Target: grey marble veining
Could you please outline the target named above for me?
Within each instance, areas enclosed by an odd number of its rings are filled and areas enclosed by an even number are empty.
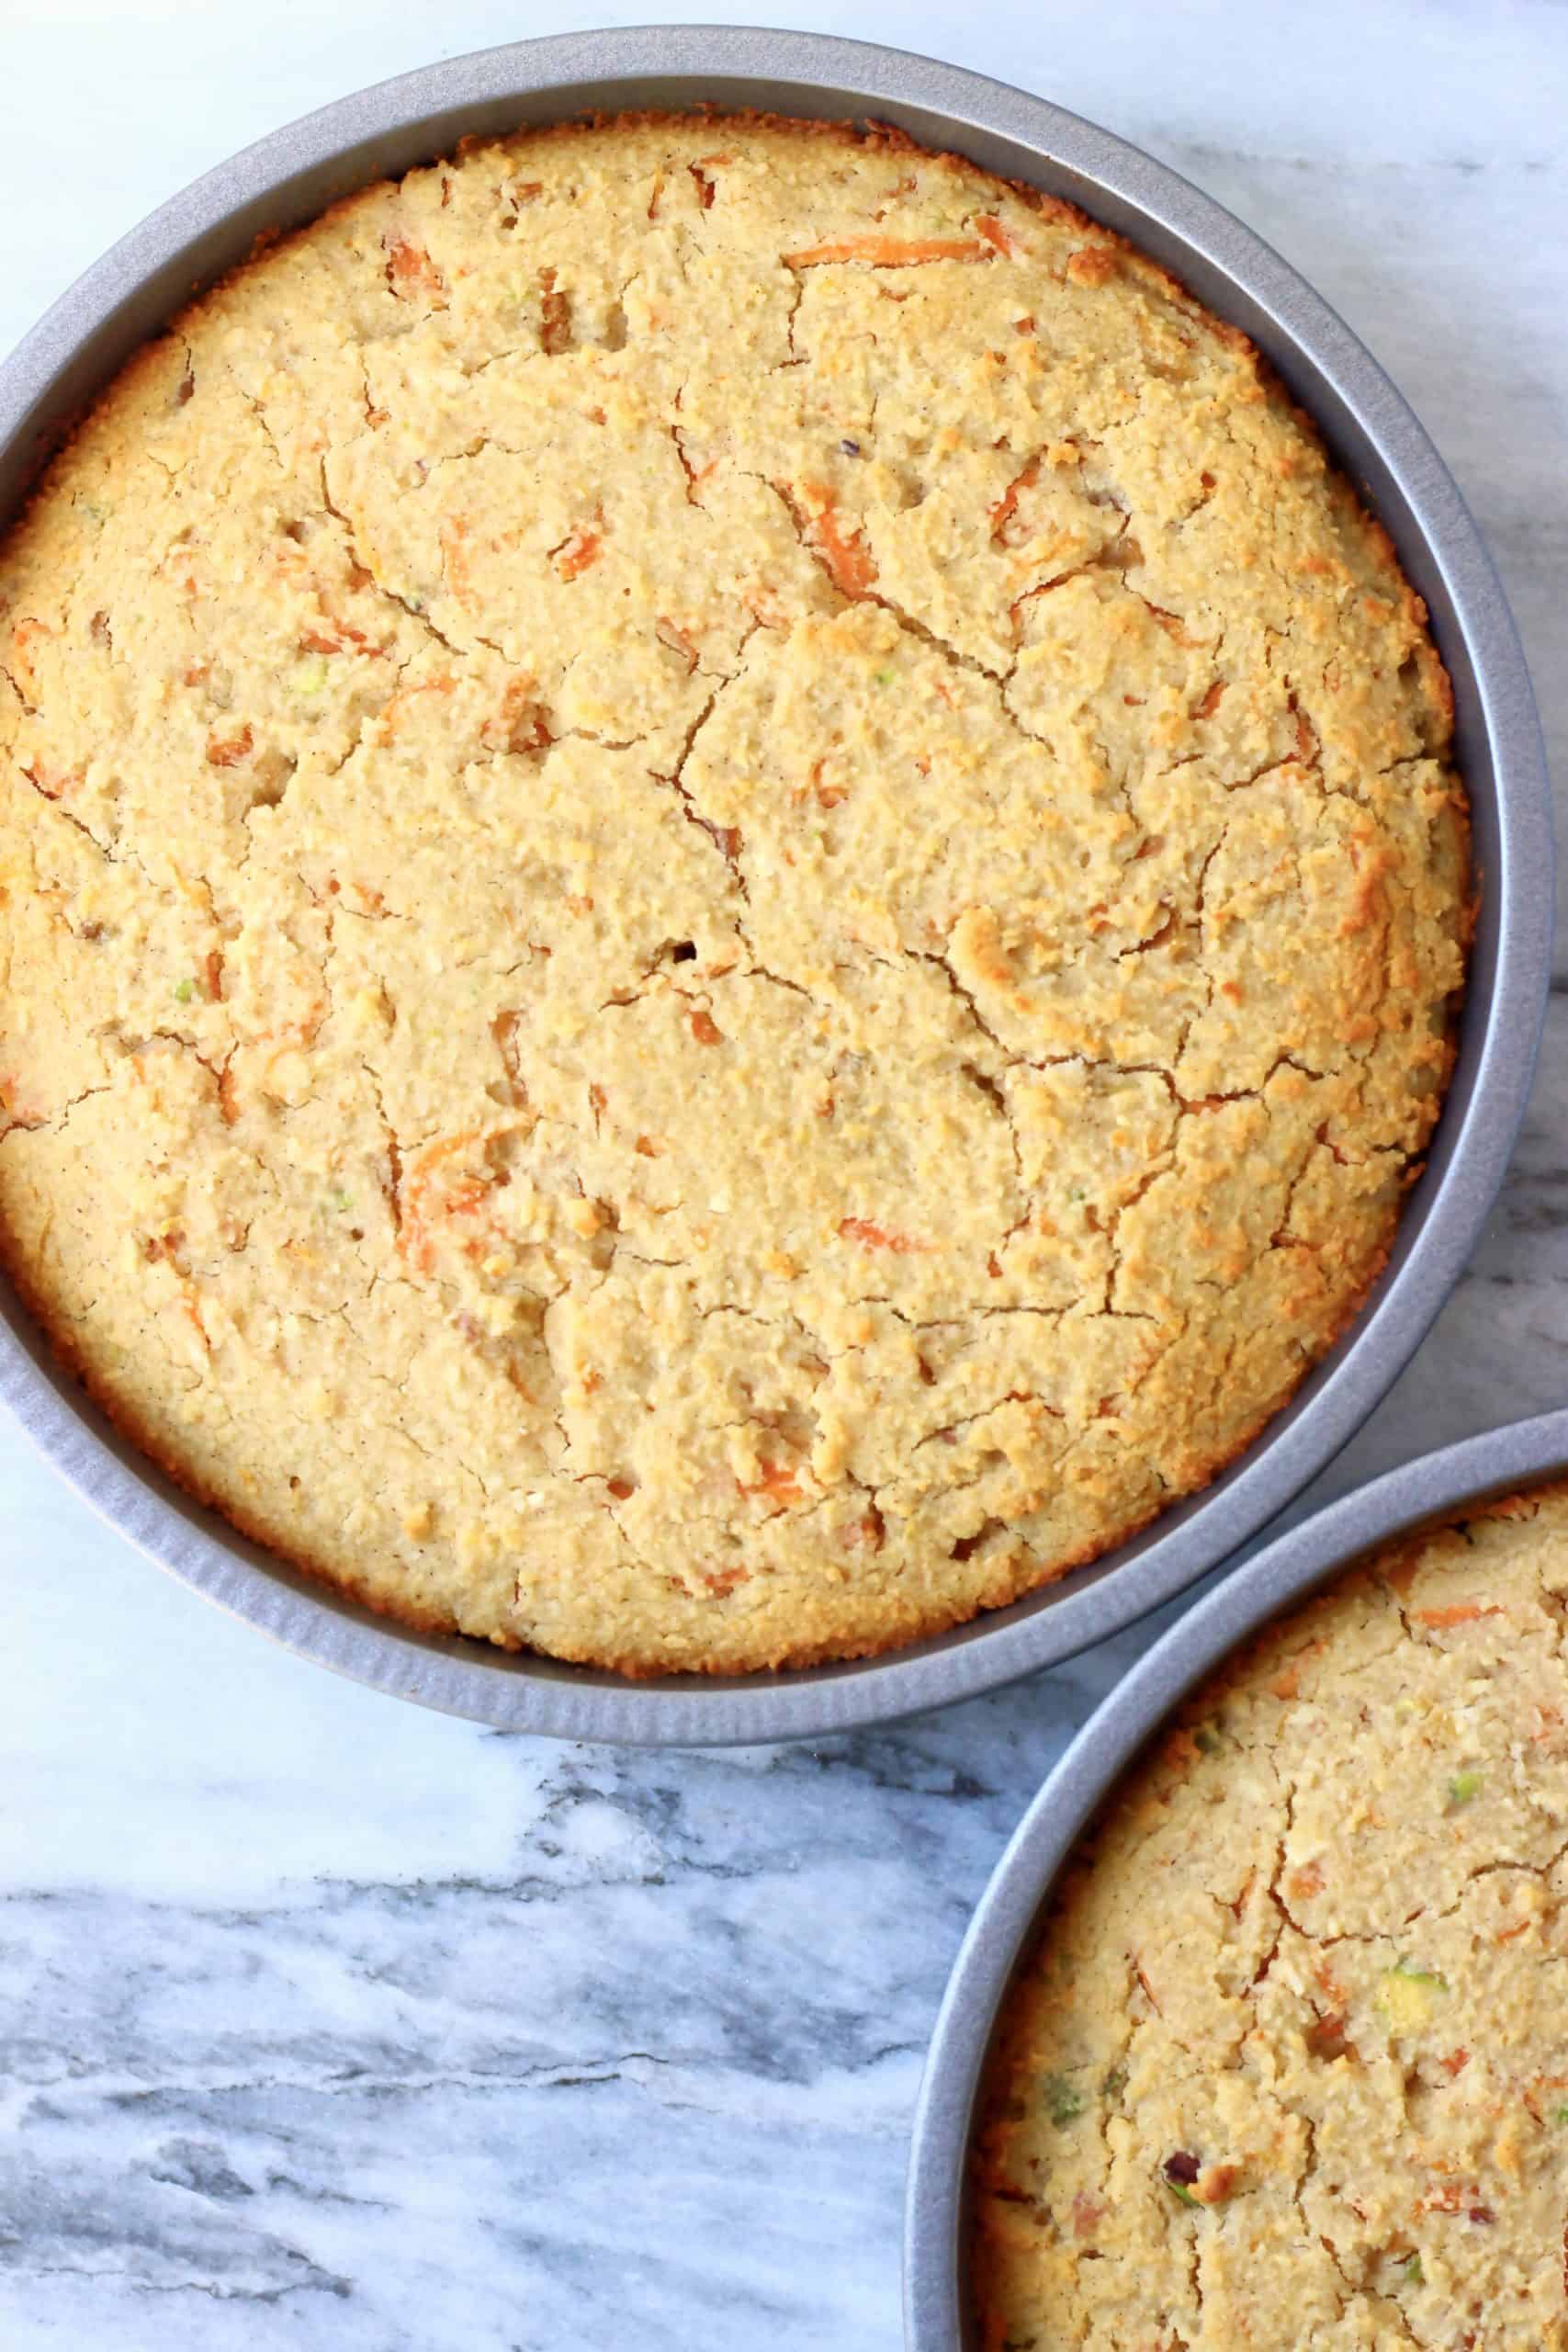
[[[964,1923],[1011,1826],[1075,1725],[1150,1636],[1145,1627],[1035,1683],[883,1734],[789,1749],[658,1758],[549,1747],[426,1716],[299,1666],[154,1575],[59,1489],[6,1426],[0,1450],[0,2348],[26,2352],[897,2352],[899,2214],[907,2129],[927,2035]],[[1434,433],[1488,534],[1530,650],[1556,774],[1568,778],[1568,10],[1552,3],[1290,6],[990,4],[872,8],[852,28],[1025,82],[1143,142],[1241,213],[1301,266],[1374,346]],[[0,174],[9,230],[0,339],[8,339],[125,224],[209,163],[310,105],[437,53],[639,11],[590,5],[521,17],[494,0],[451,0],[438,14],[392,0],[197,7],[192,0],[0,0]],[[1533,1102],[1508,1184],[1472,1268],[1397,1390],[1319,1485],[1325,1495],[1441,1440],[1568,1399],[1568,955]],[[726,13],[843,30],[829,12],[761,5]]]
[[[413,1746],[373,1800],[392,1834],[366,1838],[355,1813],[405,1720],[394,1702],[332,1685],[324,1726],[314,1675],[223,1625],[222,1688],[173,1725],[187,1660],[167,1656],[154,1689],[119,1705],[112,1650],[157,1639],[131,1584],[95,1629],[85,1690],[73,1663],[53,1666],[27,1747],[59,1704],[74,1722],[52,1863],[39,1842],[0,1915],[0,2301],[26,2344],[469,2346],[892,2345],[904,2135],[931,2019],[969,1910],[1026,1797],[1115,1669],[1104,1653],[1054,1679],[897,1731],[805,1747],[673,1758],[563,1748],[414,1719]],[[189,1604],[154,1579],[151,1617],[175,1635]],[[48,1660],[59,1625],[41,1611],[34,1654]],[[75,1566],[85,1578],[98,1542],[89,1531]]]

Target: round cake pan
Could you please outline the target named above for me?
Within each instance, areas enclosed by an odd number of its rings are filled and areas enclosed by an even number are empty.
[[[1568,1473],[1568,1411],[1558,1411],[1464,1440],[1385,1475],[1311,1517],[1249,1560],[1165,1634],[1081,1728],[1026,1814],[995,1870],[959,1951],[936,2024],[916,2111],[906,2207],[905,2303],[907,2352],[973,2352],[977,2344],[963,2267],[967,2233],[967,2159],[976,2095],[999,2007],[1057,1875],[1095,1812],[1177,1705],[1239,1645],[1360,1555],[1458,1508]]]
[[[754,107],[819,119],[877,120],[1074,202],[1169,266],[1200,300],[1248,334],[1310,414],[1390,533],[1420,594],[1454,685],[1459,753],[1472,797],[1481,903],[1456,1069],[1425,1172],[1410,1194],[1391,1263],[1353,1329],[1228,1473],[1106,1559],[1011,1607],[882,1660],[730,1680],[685,1678],[647,1684],[402,1630],[296,1574],[173,1489],[90,1406],[11,1297],[0,1298],[0,1394],[63,1476],[121,1532],[164,1566],[294,1649],[387,1690],[505,1728],[636,1743],[708,1744],[818,1735],[942,1704],[1058,1660],[1124,1626],[1205,1573],[1268,1522],[1353,1432],[1406,1362],[1463,1265],[1501,1179],[1527,1096],[1545,1000],[1550,949],[1551,831],[1539,725],[1515,628],[1489,560],[1450,477],[1398,392],[1346,326],[1275,254],[1219,206],[1140,152],[1054,105],[960,70],[883,48],[807,35],[686,26],[588,33],[525,42],[434,65],[344,100],[284,129],[208,175],[135,229],[62,298],[0,370],[0,515],[11,511],[63,430],[121,361],[192,295],[247,254],[258,235],[299,224],[361,185],[448,153],[460,139],[623,108]]]

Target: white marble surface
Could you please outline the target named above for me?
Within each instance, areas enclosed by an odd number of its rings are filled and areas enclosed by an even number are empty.
[[[965,1917],[1008,1832],[1075,1722],[1147,1637],[1143,1632],[1032,1685],[888,1734],[792,1750],[656,1758],[555,1747],[424,1716],[291,1661],[154,1574],[70,1500],[0,1426],[0,2346],[7,2352],[894,2352],[906,2129],[930,2023]],[[1556,0],[1169,6],[1168,0],[942,0],[841,17],[767,0],[756,15],[924,47],[1035,87],[1140,141],[1238,210],[1312,277],[1387,362],[1443,447],[1491,538],[1530,649],[1558,774],[1568,785],[1568,10]],[[6,342],[121,229],[205,165],[309,106],[435,55],[619,15],[601,0],[548,15],[489,0],[0,1],[0,341]],[[1510,1184],[1472,1269],[1414,1369],[1332,1474],[1335,1487],[1446,1437],[1568,1399],[1568,969]]]

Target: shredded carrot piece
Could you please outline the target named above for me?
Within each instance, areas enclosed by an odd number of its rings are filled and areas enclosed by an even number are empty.
[[[602,537],[598,531],[579,527],[558,553],[555,567],[562,581],[570,582],[577,578],[597,560],[602,550]]]
[[[1092,245],[1077,249],[1070,255],[1066,267],[1066,278],[1075,285],[1089,288],[1096,288],[1105,284],[1117,271],[1119,263],[1115,248],[1108,245]]]
[[[763,1496],[787,1504],[800,1499],[801,1490],[794,1471],[785,1464],[768,1463],[762,1465],[760,1479],[753,1485],[739,1485],[739,1491],[744,1497]]]
[[[784,261],[788,267],[804,267],[859,260],[884,266],[908,266],[945,260],[972,261],[990,259],[996,247],[983,240],[944,238],[900,239],[872,233],[830,240],[784,254]]]
[[[1176,643],[1185,648],[1191,648],[1201,644],[1203,640],[1194,638],[1188,633],[1179,616],[1162,608],[1150,605],[1147,609],[1155,623]]]
[[[1010,257],[1020,250],[1016,242],[997,215],[986,214],[976,217],[975,227],[980,236],[1000,254]]]
[[[400,236],[388,247],[387,275],[389,286],[395,294],[411,295],[417,290],[426,292],[434,303],[445,305],[446,281],[427,251]]]
[[[850,788],[847,784],[823,781],[823,772],[826,763],[822,757],[812,763],[809,787],[820,807],[825,810],[831,809],[849,797]]]
[[[221,739],[215,734],[209,738],[206,752],[208,763],[217,767],[229,767],[239,763],[249,756],[254,747],[254,734],[247,723],[232,738]]]
[[[451,676],[442,673],[400,688],[391,695],[382,709],[378,729],[378,741],[384,744],[392,741],[404,712],[416,696],[431,693],[445,695],[453,692],[454,682]]]
[[[20,771],[33,785],[41,796],[52,801],[59,801],[68,790],[80,786],[85,779],[85,769],[79,766],[70,771],[52,774],[42,765],[41,762],[36,760],[30,764],[22,766]]]
[[[856,1242],[865,1249],[883,1249],[897,1255],[925,1251],[931,1246],[903,1234],[890,1231],[867,1219],[851,1217],[840,1221],[837,1230],[840,1237]]]
[[[1441,2183],[1419,2200],[1416,2211],[1449,2213],[1457,2213],[1470,2206],[1477,2193],[1474,2184],[1460,2180]]]
[[[705,1584],[715,1597],[723,1598],[739,1586],[749,1580],[752,1572],[748,1567],[735,1566],[725,1570],[702,1572]]]
[[[195,1329],[205,1350],[210,1354],[210,1340],[201,1313],[194,1284],[186,1277],[180,1308]]]
[[[1502,1613],[1499,1606],[1465,1602],[1437,1608],[1419,1610],[1412,1612],[1417,1623],[1435,1628],[1448,1628]]]
[[[261,1084],[265,1086],[276,1066],[288,1054],[295,1051],[303,1052],[312,1045],[327,1012],[326,1000],[317,997],[311,1013],[302,1020],[287,1023],[279,1028],[262,1032],[254,1042],[258,1048],[272,1042],[272,1050],[265,1054],[261,1065]]]
[[[989,518],[992,539],[1001,539],[1008,524],[1015,514],[1021,493],[1033,485],[1038,477],[1041,460],[1038,456],[1032,458],[1003,495],[990,509]]]
[[[458,1153],[484,1139],[487,1130],[476,1129],[432,1142],[404,1165],[401,1191],[402,1217],[397,1246],[406,1261],[419,1272],[429,1272],[434,1265],[434,1238],[432,1227],[457,1216],[473,1215],[482,1204],[491,1188],[488,1182],[469,1173],[448,1184],[442,1174],[444,1165]]]
[[[39,684],[32,656],[32,650],[39,640],[49,638],[54,633],[48,625],[35,616],[24,616],[15,623],[11,633],[13,662],[25,695],[36,695]]]
[[[721,826],[707,819],[699,818],[695,820],[710,836],[727,860],[732,863],[737,859],[741,846],[741,833],[738,827]]]
[[[331,655],[354,648],[379,657],[382,649],[370,646],[365,633],[344,622],[329,617],[321,625],[310,627],[301,635],[299,641],[301,650]]]
[[[552,739],[537,694],[536,681],[528,673],[519,673],[508,681],[498,710],[487,718],[481,730],[482,739],[488,744],[515,753],[547,749]]]
[[[694,1037],[699,1042],[708,1046],[722,1042],[723,1034],[717,1027],[708,1012],[704,1008],[699,1007],[690,1015],[690,1025]]]
[[[840,592],[852,598],[864,597],[874,586],[877,576],[875,564],[859,529],[846,535],[840,526],[836,513],[836,498],[831,490],[818,483],[807,482],[801,485],[801,497],[810,514],[816,539],[824,562]]]

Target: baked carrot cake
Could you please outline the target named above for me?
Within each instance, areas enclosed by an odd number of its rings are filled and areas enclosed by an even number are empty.
[[[975,2281],[985,2352],[1545,2352],[1568,2346],[1568,1487],[1472,1510],[1462,1521],[1386,1549],[1281,1623],[1210,1683],[1120,1792],[1072,1865],[1003,2017],[976,2149]]]
[[[879,1650],[1006,1602],[1111,1546],[1235,1455],[1345,1326],[1380,1267],[1441,1097],[1465,923],[1465,829],[1444,673],[1387,541],[1246,343],[1139,255],[1066,207],[890,136],[758,119],[625,119],[513,138],[370,189],[255,256],[134,360],[76,433],[0,550],[0,1231],[16,1281],[97,1398],[173,1476],[286,1555],[403,1619],[632,1671],[751,1668]]]

